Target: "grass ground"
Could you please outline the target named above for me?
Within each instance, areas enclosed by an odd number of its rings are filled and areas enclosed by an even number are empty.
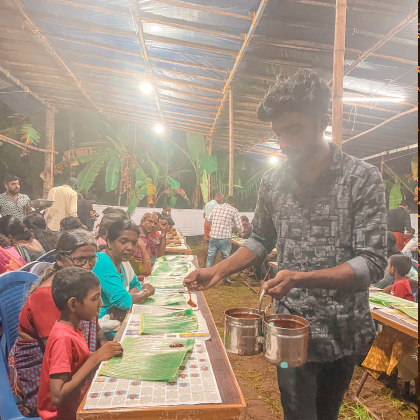
[[[277,384],[276,368],[265,361],[262,354],[251,357],[242,357],[228,353],[229,359],[247,404],[241,420],[276,420],[284,418],[280,400],[280,395]],[[211,310],[218,331],[223,340],[224,324],[224,311],[231,308],[240,307],[258,307],[258,296],[247,286],[243,283],[242,278],[235,275],[231,277],[232,285],[228,287],[219,285],[205,292],[206,299]],[[384,420],[413,420],[418,418],[418,414],[406,403],[400,399],[394,397],[393,392],[381,382],[369,377],[363,389],[361,396],[369,408],[378,416]],[[368,420],[372,419],[368,412],[354,400],[354,394],[363,372],[362,368],[356,368],[354,375],[340,411],[340,420]],[[204,267],[204,244],[192,246],[193,252],[198,256],[200,267]],[[259,284],[248,277],[247,281],[258,290]],[[266,306],[269,302],[268,296],[264,301]]]

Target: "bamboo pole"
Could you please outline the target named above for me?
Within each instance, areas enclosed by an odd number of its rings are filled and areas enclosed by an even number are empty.
[[[252,17],[245,15],[222,11],[195,5],[178,1],[170,0],[154,0],[159,3],[166,4],[178,7],[183,8],[194,10],[225,16],[248,20],[252,20]]]
[[[51,106],[49,102],[40,97],[32,91],[27,86],[20,82],[20,80],[12,75],[9,70],[4,68],[0,65],[0,74],[2,74],[12,81],[14,84],[21,87],[25,93],[31,96],[46,106],[49,107]]]
[[[28,149],[44,153],[50,153],[50,150],[45,149],[36,147],[29,144],[25,144],[19,141],[0,134],[0,141],[11,144],[23,150]],[[58,154],[58,151],[53,153]]]
[[[234,191],[234,128],[233,123],[234,125],[233,118],[233,93],[230,89],[229,96],[229,195],[233,197]]]
[[[344,76],[348,75],[348,74],[362,62],[371,55],[382,46],[389,40],[397,33],[414,20],[418,15],[418,9],[412,9],[409,13],[402,21],[393,28],[386,34],[377,42],[370,48],[365,51],[361,54],[357,60],[353,61],[353,63],[344,70]]]
[[[404,180],[402,180],[400,176],[393,171],[385,162],[383,162],[383,166],[387,168],[394,176],[394,177],[404,185],[408,191],[414,195],[416,195],[414,191],[406,184]]]
[[[55,137],[55,108],[46,109],[46,131],[45,146],[48,151],[45,155],[44,172],[43,199],[47,198],[49,191],[53,188],[54,184],[54,172],[53,174],[54,166]]]
[[[334,49],[333,72],[333,83],[332,106],[332,138],[334,143],[341,149],[342,145],[343,106],[343,82],[345,47],[346,23],[347,0],[336,0],[336,11],[335,30]]]
[[[72,78],[75,83],[77,87],[91,104],[98,112],[102,112],[102,110],[89,95],[82,86],[81,82],[75,75],[56,51],[49,41],[42,33],[32,20],[29,17],[25,11],[25,8],[21,2],[21,0],[13,0],[15,4],[18,8],[23,16],[26,24],[32,32],[35,39],[56,59],[65,70],[68,75]]]
[[[247,34],[245,36],[244,42],[240,50],[236,56],[236,58],[234,66],[230,72],[229,76],[223,89],[223,97],[221,102],[217,113],[212,127],[208,135],[208,138],[211,145],[213,133],[216,127],[217,121],[221,114],[223,108],[224,102],[228,95],[231,89],[231,84],[236,73],[238,69],[242,59],[247,49],[258,24],[262,16],[266,6],[268,0],[262,0],[258,8],[253,17],[252,22]]]
[[[143,58],[140,53],[136,53],[132,51],[127,50],[96,42],[84,40],[68,37],[63,36],[51,35],[50,38],[62,41],[95,47],[112,51],[119,52],[124,54]],[[170,59],[162,58],[155,56],[149,55],[150,60],[169,63],[176,64],[213,71],[221,72],[225,73],[229,73],[229,69],[224,69],[212,67],[196,64],[175,60]]]
[[[418,106],[416,106],[406,111],[402,112],[401,112],[388,119],[366,131],[360,133],[343,141],[343,143],[345,143],[352,140],[362,136],[379,128],[387,124],[392,121],[409,114],[418,111]]]

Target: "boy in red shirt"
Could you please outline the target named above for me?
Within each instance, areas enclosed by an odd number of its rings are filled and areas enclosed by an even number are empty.
[[[40,417],[44,420],[48,419],[61,420],[75,420],[77,409],[89,385],[93,373],[100,363],[115,356],[122,356],[123,350],[121,345],[116,342],[108,342],[98,350],[91,355],[83,333],[79,328],[81,320],[90,321],[97,317],[102,304],[100,283],[97,277],[90,271],[77,267],[70,267],[61,270],[56,274],[52,283],[52,297],[57,307],[61,312],[61,316],[52,329],[48,339],[43,360],[37,404],[37,410]]]
[[[384,289],[384,292],[406,300],[415,301],[412,292],[409,280],[405,276],[410,272],[412,265],[411,260],[408,256],[402,255],[392,255],[389,259],[389,263],[387,269],[389,274],[395,278],[393,285],[389,286]]]

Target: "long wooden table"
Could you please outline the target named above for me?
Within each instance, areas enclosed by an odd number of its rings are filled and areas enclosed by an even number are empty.
[[[160,419],[193,420],[237,420],[246,404],[233,372],[228,358],[217,330],[209,308],[202,292],[196,292],[198,304],[200,310],[207,323],[211,338],[205,342],[216,380],[222,401],[220,404],[211,404],[176,406],[154,407],[143,407],[86,410],[83,409],[85,399],[84,398],[77,412],[77,420],[100,420],[123,419],[160,420]],[[117,335],[116,340],[120,340],[128,321],[127,317]],[[197,256],[192,263],[198,268]]]

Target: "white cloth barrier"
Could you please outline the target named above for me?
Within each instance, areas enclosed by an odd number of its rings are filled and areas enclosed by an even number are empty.
[[[177,229],[179,229],[184,236],[189,236],[204,235],[204,226],[203,209],[172,209],[171,214]],[[140,224],[141,219],[144,213],[149,212],[162,212],[162,208],[149,208],[137,207],[131,218],[136,224]],[[102,212],[105,208],[110,207],[119,208],[127,210],[127,207],[120,206],[98,205],[94,204],[93,207],[99,215],[98,221],[95,222],[95,226],[99,223],[102,218]],[[239,212],[240,216],[245,215],[252,221],[254,213],[252,212]]]

